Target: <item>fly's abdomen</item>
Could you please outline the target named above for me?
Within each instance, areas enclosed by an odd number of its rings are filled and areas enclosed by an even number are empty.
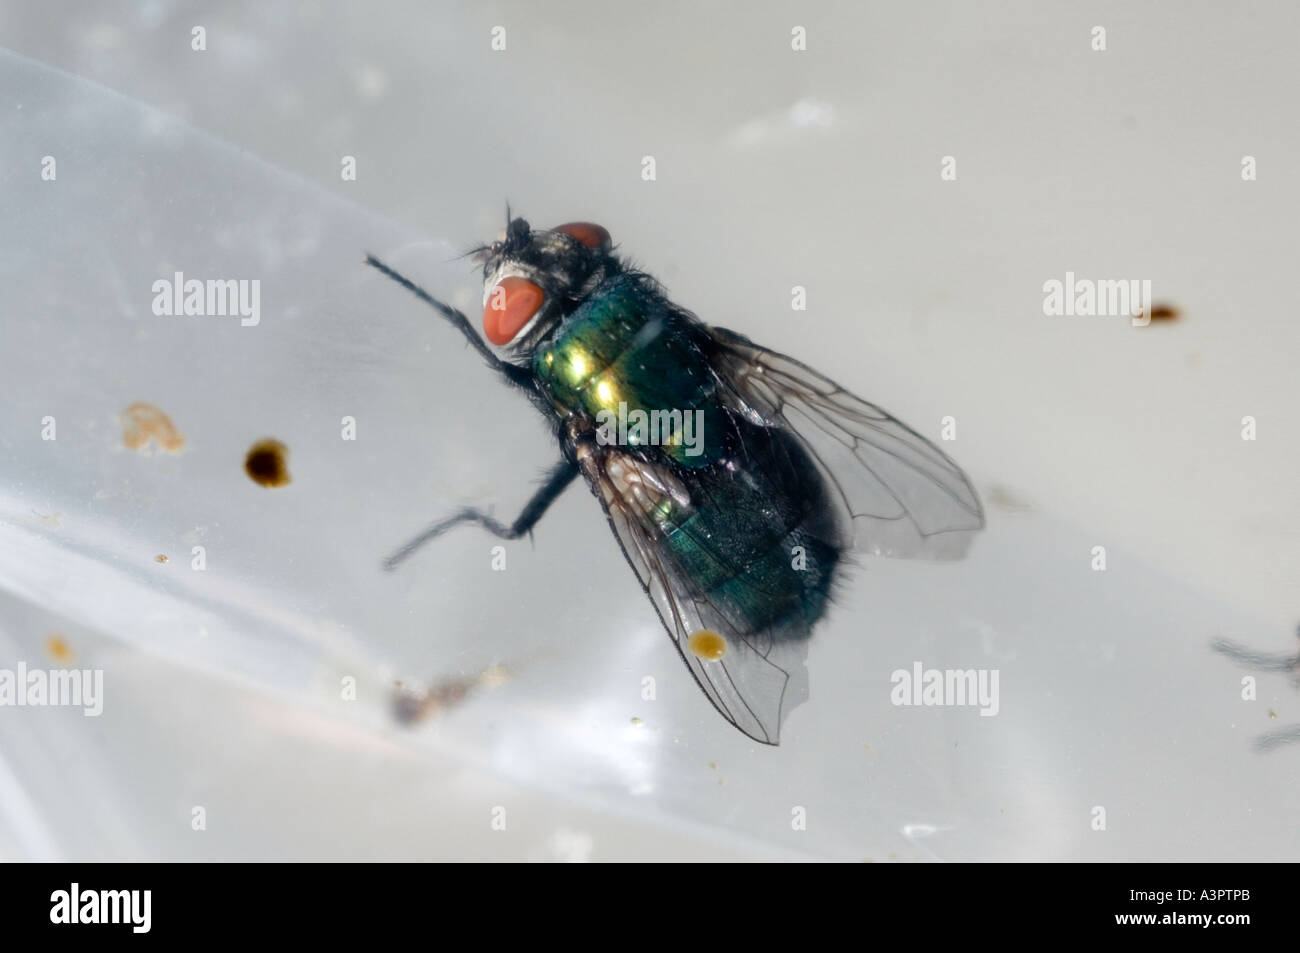
[[[741,422],[747,448],[765,448],[770,453],[750,454],[747,460],[732,467],[724,462],[705,471],[693,470],[683,482],[689,490],[693,506],[671,510],[661,524],[665,547],[703,594],[726,608],[743,629],[764,630],[802,619],[805,625],[785,625],[786,630],[807,632],[825,610],[842,547],[828,527],[822,484],[810,460],[783,435]]]

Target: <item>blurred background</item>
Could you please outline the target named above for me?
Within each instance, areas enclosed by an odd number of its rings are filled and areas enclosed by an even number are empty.
[[[1299,155],[1293,5],[991,3],[450,4],[0,2],[0,192],[5,212],[0,368],[0,669],[72,667],[103,671],[104,710],[0,707],[0,856],[10,859],[1297,859],[1300,697],[1287,673],[1253,674],[1210,646],[1219,638],[1279,657],[1298,652],[1300,533],[1296,291],[1293,262]],[[372,251],[474,314],[481,288],[460,252],[496,235],[506,205],[538,225],[593,219],[700,317],[798,357],[937,440],[948,416],[957,438],[943,445],[975,481],[989,520],[966,560],[952,565],[865,559],[811,645],[811,700],[789,716],[779,749],[757,747],[717,717],[682,666],[585,488],[574,486],[497,572],[490,537],[465,528],[388,575],[379,560],[429,522],[465,504],[514,514],[557,453],[537,413],[500,385],[431,311],[360,263]],[[1070,273],[1092,279],[1144,279],[1177,316],[1136,328],[1121,317],[1046,317],[1043,284]],[[913,665],[999,670],[1000,712],[892,706],[890,673]],[[175,275],[260,280],[261,320],[155,315],[152,284]],[[245,453],[263,437],[286,446],[289,484],[268,489],[245,474]],[[408,727],[392,715],[400,691],[433,692],[432,718]],[[807,311],[791,310],[792,287],[807,289]]]

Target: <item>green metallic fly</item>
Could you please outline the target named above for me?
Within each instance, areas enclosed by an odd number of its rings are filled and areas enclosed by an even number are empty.
[[[621,547],[692,675],[716,709],[748,737],[775,746],[785,714],[808,696],[805,662],[810,631],[826,611],[833,585],[851,550],[885,556],[958,558],[984,521],[982,507],[969,479],[942,451],[910,428],[797,361],[765,349],[731,331],[708,326],[670,301],[656,281],[615,256],[608,231],[591,223],[573,223],[542,231],[510,215],[498,241],[470,252],[484,265],[484,343],[467,317],[370,256],[368,262],[431,305],[452,323],[505,381],[523,391],[554,426],[562,458],[514,522],[507,525],[476,509],[465,509],[432,525],[385,561],[390,569],[456,524],[472,522],[507,540],[530,533],[554,500],[581,474],[601,504]],[[663,421],[665,435],[624,425],[628,419]],[[695,423],[693,436],[678,421]]]

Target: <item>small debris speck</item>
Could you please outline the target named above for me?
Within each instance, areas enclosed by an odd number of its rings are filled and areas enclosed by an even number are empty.
[[[45,641],[46,651],[53,660],[60,663],[66,663],[71,661],[75,654],[67,641],[56,632],[48,636]]]

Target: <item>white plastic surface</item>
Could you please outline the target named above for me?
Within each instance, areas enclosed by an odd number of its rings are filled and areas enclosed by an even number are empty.
[[[543,170],[599,136],[600,122],[529,139],[546,96],[584,100],[574,89],[496,89],[467,52],[464,89],[439,88],[415,120],[413,149],[456,165],[416,177],[407,157],[389,162],[403,189],[473,195],[474,214],[403,226],[136,102],[12,54],[0,54],[0,134],[5,226],[0,435],[0,667],[49,665],[51,635],[105,677],[105,712],[0,707],[0,849],[6,857],[818,857],[852,859],[1294,859],[1300,847],[1300,745],[1255,752],[1255,737],[1300,719],[1300,697],[1282,675],[1261,676],[1258,701],[1241,701],[1240,668],[1208,648],[1219,635],[1276,653],[1294,649],[1297,467],[1294,290],[1280,264],[1294,249],[1277,207],[1295,208],[1295,187],[1239,182],[1237,138],[1207,159],[1226,112],[1181,118],[1206,136],[1147,150],[1163,114],[1139,82],[1101,75],[1113,112],[1094,107],[1109,148],[1066,157],[1068,123],[988,99],[986,124],[887,126],[890,62],[848,84],[849,65],[812,60],[820,78],[780,76],[717,108],[726,128],[667,115],[678,78],[644,93],[643,143],[612,120],[622,153],[596,142],[583,207],[522,193],[454,134],[475,114],[506,146],[534,142]],[[716,716],[682,667],[584,487],[572,487],[528,541],[506,545],[507,570],[492,570],[492,539],[466,527],[387,575],[379,559],[433,519],[467,503],[514,513],[556,451],[531,407],[497,383],[439,317],[360,262],[371,251],[474,314],[479,288],[459,250],[492,236],[505,199],[541,223],[600,216],[607,191],[615,239],[693,311],[809,361],[935,438],[944,415],[957,417],[959,440],[946,447],[975,478],[990,520],[966,561],[948,565],[866,559],[813,643],[810,701],[789,718],[779,750],[755,746]],[[1187,316],[1164,328],[1042,316],[1041,283],[1068,270],[1121,277],[1150,275]],[[999,670],[999,713],[891,705],[890,674],[921,660],[926,667]],[[175,273],[261,281],[261,320],[153,315],[153,282]],[[435,685],[474,677],[504,670],[427,724],[403,729],[391,715],[393,680]],[[162,408],[187,440],[177,455],[126,449],[119,415],[137,400]],[[521,72],[547,43],[551,60],[576,63],[572,37],[513,12]],[[291,484],[266,490],[243,473],[244,452],[263,436],[286,443]],[[283,25],[246,25],[253,74],[290,49]],[[1025,115],[1053,142],[1031,157],[997,136]],[[383,174],[387,154],[353,135],[363,180]],[[1294,124],[1271,124],[1266,138],[1272,155],[1296,145]],[[772,52],[786,57],[789,25],[767,10]],[[419,82],[395,61],[370,90]],[[938,158],[957,150],[960,180],[941,187]],[[809,286],[811,311],[791,317],[789,287]],[[661,182],[639,181],[641,154],[658,153]],[[1135,148],[1113,110],[1140,113]],[[708,54],[674,49],[708,82]],[[1244,414],[1261,421],[1255,445],[1238,436]],[[895,88],[916,110],[938,93]],[[321,150],[320,168],[336,169],[342,146]],[[57,157],[57,180],[40,179],[44,155]],[[1107,546],[1107,571],[1090,568],[1095,545]],[[583,63],[559,75],[585,91]],[[44,417],[57,419],[57,440],[41,440]],[[206,570],[190,569],[193,546],[205,548]],[[490,24],[446,23],[477,38]],[[208,830],[192,830],[193,807],[205,808]],[[357,701],[340,697],[344,678],[356,678]],[[468,112],[467,89],[493,107]],[[1203,212],[1180,221],[1187,194]]]

